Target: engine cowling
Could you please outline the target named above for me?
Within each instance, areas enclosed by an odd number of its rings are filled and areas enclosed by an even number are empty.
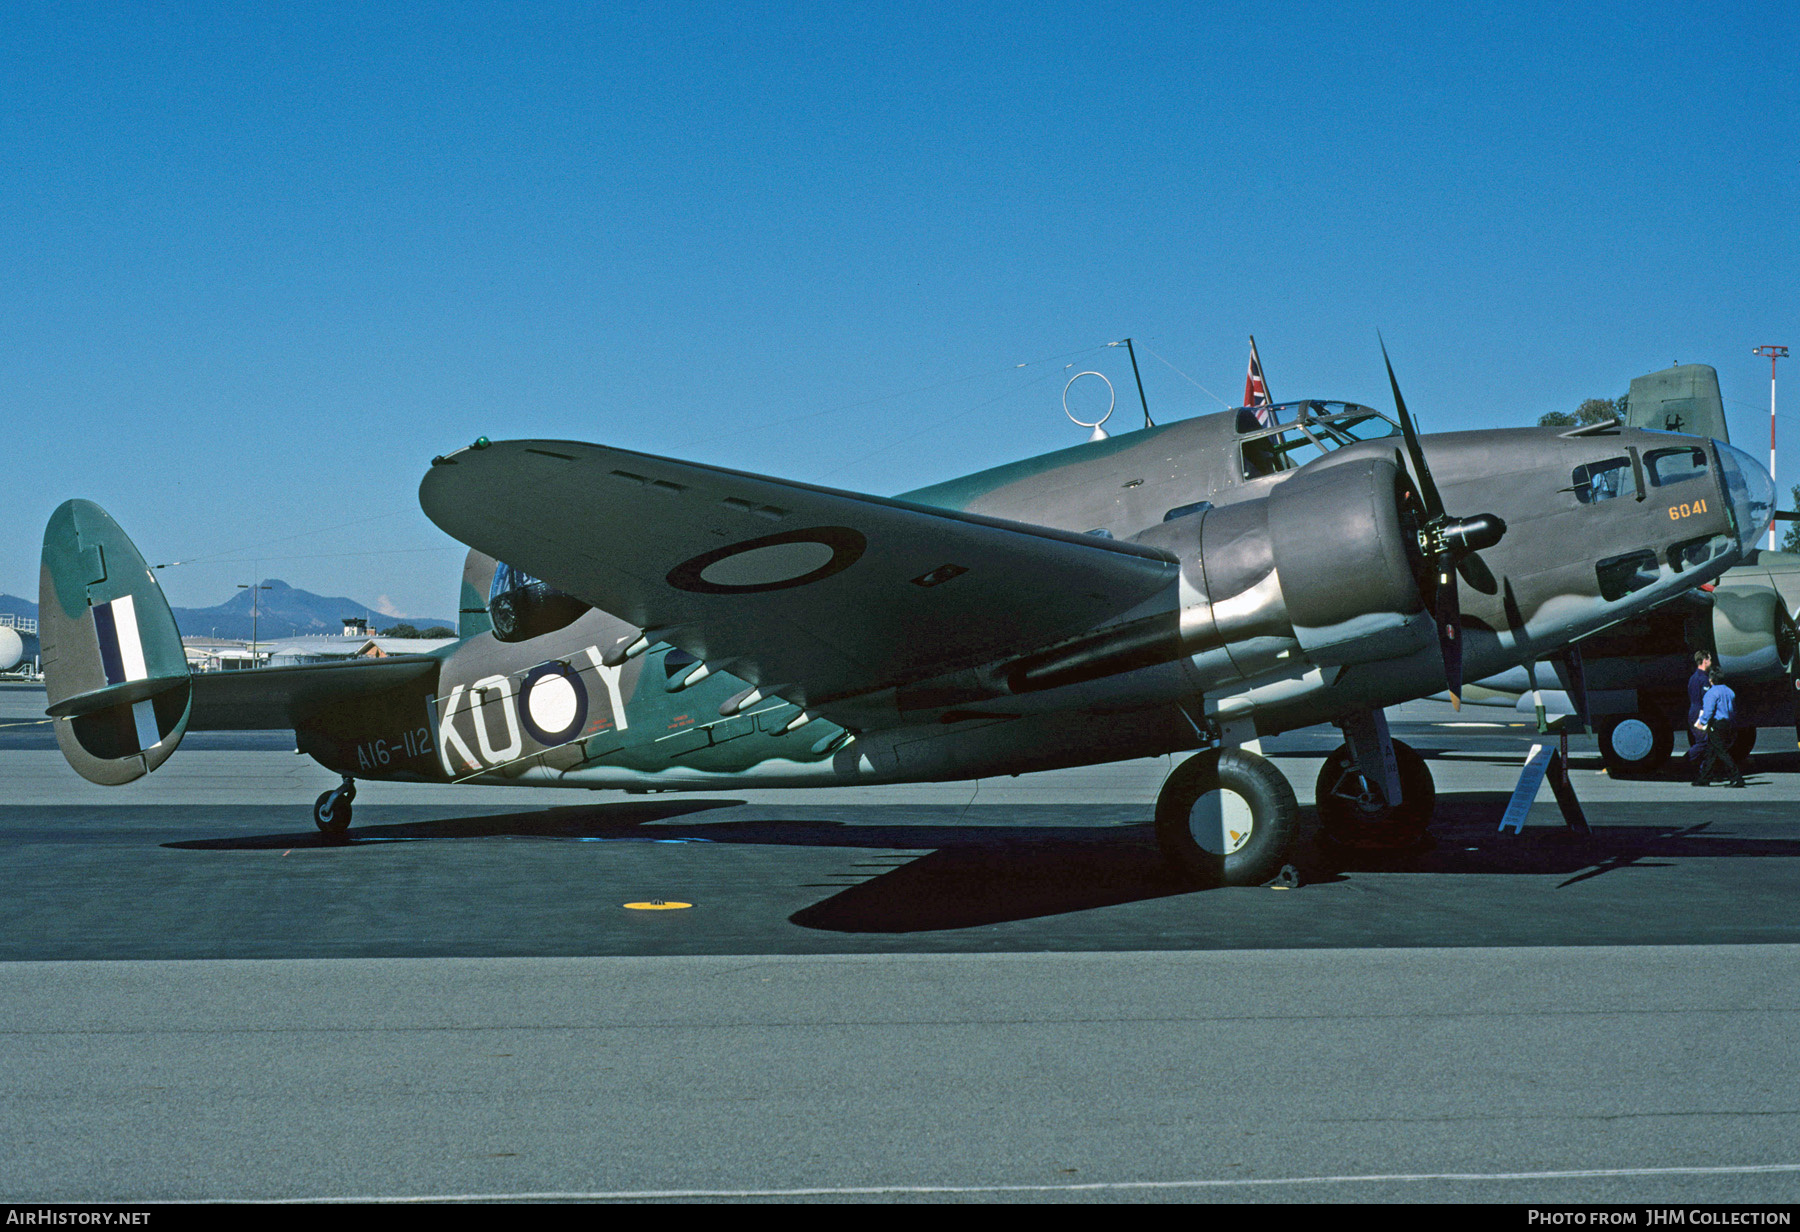
[[[1293,476],[1263,499],[1232,504],[1206,513],[1197,550],[1183,552],[1185,577],[1194,593],[1180,614],[1184,649],[1190,655],[1224,647],[1239,667],[1251,672],[1259,660],[1297,649],[1316,665],[1337,665],[1378,660],[1409,652],[1422,644],[1419,620],[1424,606],[1419,587],[1414,534],[1403,498],[1404,478],[1392,461],[1370,459]]]
[[[1780,595],[1768,587],[1720,587],[1714,589],[1710,624],[1711,642],[1720,671],[1729,679],[1745,683],[1776,681],[1792,672],[1800,637]]]
[[[1394,463],[1377,457],[1294,475],[1266,497],[1238,502],[1163,524],[1136,538],[1167,550],[1182,562],[1177,609],[1107,629],[1016,662],[1008,671],[1008,687],[1015,692],[1057,687],[1192,655],[1204,673],[1218,668],[1228,675],[1251,676],[1303,657],[1318,667],[1374,661],[1411,653],[1427,643],[1431,630],[1422,599],[1404,477]]]
[[[1419,587],[1416,533],[1404,501],[1405,477],[1389,460],[1373,459],[1298,475],[1280,485],[1268,499],[1270,538],[1288,620],[1296,640],[1313,662],[1334,665],[1380,660],[1418,648],[1424,603]]]

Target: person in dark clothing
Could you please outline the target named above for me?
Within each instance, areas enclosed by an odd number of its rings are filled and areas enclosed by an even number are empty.
[[[1725,682],[1723,675],[1715,668],[1709,675],[1711,684],[1704,696],[1699,722],[1706,733],[1706,755],[1699,776],[1692,782],[1699,787],[1709,787],[1714,769],[1721,766],[1730,774],[1729,787],[1744,788],[1746,783],[1730,752],[1733,741],[1736,694]]]
[[[1687,734],[1690,746],[1685,755],[1690,779],[1698,779],[1700,768],[1704,763],[1708,739],[1706,732],[1698,726],[1705,692],[1711,686],[1707,675],[1714,665],[1709,651],[1694,651],[1695,670],[1688,682]]]

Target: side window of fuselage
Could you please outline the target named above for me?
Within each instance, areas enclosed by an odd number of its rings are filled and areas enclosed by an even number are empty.
[[[1589,463],[1576,468],[1573,473],[1573,490],[1580,503],[1591,504],[1616,498],[1622,491],[1630,465],[1628,458],[1620,457],[1599,462]]]
[[[1661,487],[1704,476],[1707,471],[1706,451],[1700,447],[1681,448],[1653,451],[1645,456],[1645,465],[1654,486]]]

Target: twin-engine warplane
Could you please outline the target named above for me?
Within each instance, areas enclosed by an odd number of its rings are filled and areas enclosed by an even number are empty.
[[[1716,577],[1748,552],[1773,513],[1773,483],[1754,459],[1718,441],[1607,425],[1417,435],[1389,366],[1397,416],[1345,402],[1305,401],[1226,412],[1112,436],[886,499],[574,441],[484,439],[433,461],[419,492],[427,516],[469,546],[460,641],[428,655],[190,676],[170,609],[138,551],[98,505],[71,500],[54,513],[44,537],[41,616],[49,708],[66,759],[91,781],[122,784],[158,767],[190,729],[293,728],[299,748],[344,777],[315,807],[321,830],[344,833],[357,779],[541,785],[651,791],[960,780],[1183,752],[1156,805],[1156,832],[1168,859],[1193,879],[1256,884],[1277,873],[1295,836],[1299,810],[1289,781],[1254,749],[1255,738],[1330,721],[1346,738],[1317,780],[1318,815],[1328,834],[1355,844],[1414,841],[1430,820],[1435,790],[1423,759],[1388,733],[1382,709],[1530,662]]]

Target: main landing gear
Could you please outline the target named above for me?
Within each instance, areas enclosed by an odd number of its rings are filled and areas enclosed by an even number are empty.
[[[1650,713],[1639,713],[1603,721],[1598,730],[1598,744],[1603,763],[1612,779],[1654,778],[1671,756],[1675,736],[1666,720]]]
[[[1196,753],[1173,772],[1163,786],[1156,808],[1156,835],[1165,858],[1183,877],[1202,884],[1253,885],[1269,881],[1279,873],[1297,836],[1299,811],[1294,791],[1283,774],[1261,755],[1236,746]],[[1383,713],[1375,710],[1340,722],[1347,740],[1326,761],[1316,783],[1317,812],[1326,838],[1344,846],[1362,849],[1402,849],[1418,845],[1425,837],[1435,804],[1435,788],[1428,765],[1409,745],[1391,739]]]
[[[1296,834],[1299,810],[1295,795],[1285,776],[1263,757],[1236,747],[1202,751],[1181,764],[1164,784],[1156,806],[1156,835],[1165,858],[1186,878],[1206,884],[1254,885],[1269,881],[1280,871]]]
[[[1598,744],[1603,764],[1612,779],[1644,779],[1657,777],[1673,754],[1676,737],[1665,718],[1650,712],[1641,712],[1603,721],[1598,728]],[[1741,767],[1754,749],[1757,733],[1755,726],[1747,726],[1736,734],[1730,751],[1733,758]],[[1698,768],[1690,761],[1684,768],[1690,774]]]
[[[341,838],[345,836],[351,822],[353,801],[356,793],[354,780],[349,776],[345,776],[340,786],[322,793],[314,804],[314,820],[319,830],[330,838]]]
[[[1423,841],[1435,807],[1435,788],[1429,767],[1413,748],[1390,737],[1383,712],[1373,711],[1346,719],[1340,725],[1348,739],[1328,757],[1317,778],[1315,800],[1321,827],[1327,838],[1349,848],[1391,850],[1412,847]]]

